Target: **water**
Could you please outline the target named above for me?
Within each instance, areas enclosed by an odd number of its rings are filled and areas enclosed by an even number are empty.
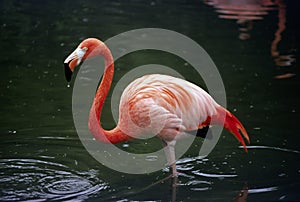
[[[294,1],[200,1],[120,1],[4,1],[0,2],[1,51],[0,88],[1,105],[0,130],[0,201],[25,200],[104,201],[169,201],[173,199],[188,201],[230,201],[242,195],[250,201],[282,201],[299,200],[300,167],[299,128],[299,70],[296,63],[296,36],[299,29],[296,25],[298,3]],[[201,140],[197,140],[190,149],[177,163],[180,174],[177,188],[172,190],[172,182],[166,169],[146,175],[130,175],[110,170],[93,159],[85,149],[79,139],[73,123],[71,101],[73,83],[69,84],[65,81],[62,64],[65,58],[82,39],[91,36],[98,37],[104,40],[125,31],[148,27],[155,27],[173,30],[186,35],[201,45],[213,59],[220,72],[226,89],[228,108],[237,115],[246,127],[251,139],[247,155],[232,136],[225,132],[212,153],[204,159],[197,158]],[[200,85],[204,84],[184,61],[172,55],[153,51],[142,51],[128,55],[117,61],[113,86],[123,75],[134,67],[154,63],[172,67],[190,80]],[[122,143],[118,147],[131,152],[152,151],[161,148],[160,140],[152,139],[148,141],[141,140]],[[112,128],[115,124],[111,116],[110,107],[106,105],[101,119],[105,128]],[[158,157],[150,155],[148,161],[155,161]]]

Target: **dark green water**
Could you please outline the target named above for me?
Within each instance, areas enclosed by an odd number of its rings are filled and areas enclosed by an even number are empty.
[[[0,0],[1,51],[0,86],[1,107],[0,128],[0,201],[21,200],[32,200],[41,201],[49,199],[55,200],[96,201],[168,201],[173,200],[171,179],[156,184],[170,174],[164,170],[146,175],[131,175],[117,172],[105,167],[89,155],[78,138],[72,118],[72,88],[68,88],[63,74],[63,62],[66,57],[82,39],[92,36],[105,40],[113,36],[133,29],[153,27],[172,30],[188,36],[202,46],[214,61],[222,77],[226,90],[228,107],[243,123],[251,138],[248,155],[239,147],[237,142],[228,132],[224,132],[215,149],[207,158],[200,160],[195,159],[199,150],[197,143],[178,162],[178,170],[186,175],[179,176],[179,184],[176,190],[176,201],[231,201],[246,185],[248,189],[248,201],[297,201],[300,197],[299,188],[300,182],[299,111],[300,95],[299,70],[295,62],[297,52],[296,39],[299,29],[296,25],[296,17],[299,4],[296,0],[274,1],[274,5],[261,5],[263,1],[239,1],[242,4],[248,2],[248,6],[228,8],[238,1],[219,1],[224,4],[209,5],[214,1],[181,1],[177,0],[129,1],[10,1]],[[184,61],[168,54],[163,56],[155,51],[142,51],[126,55],[117,62],[114,84],[127,72],[136,66],[153,63],[161,64],[178,69],[189,80],[201,85],[202,83],[188,67],[182,68]],[[133,140],[125,143],[131,152],[147,151],[152,148],[159,148],[162,144],[158,141],[146,145]],[[114,126],[109,104],[101,115],[104,127],[109,128]],[[230,19],[242,15],[240,10],[257,11],[246,15],[254,20]]]

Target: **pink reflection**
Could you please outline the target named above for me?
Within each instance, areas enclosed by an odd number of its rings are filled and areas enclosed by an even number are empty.
[[[254,21],[261,20],[267,15],[270,10],[278,10],[278,27],[274,34],[274,39],[271,44],[271,56],[273,57],[275,65],[279,68],[285,68],[284,70],[280,69],[281,73],[273,78],[279,79],[283,79],[290,78],[295,76],[295,74],[290,72],[292,69],[291,67],[295,65],[296,61],[293,49],[283,51],[279,51],[279,46],[282,41],[282,34],[286,28],[286,7],[283,0],[274,0],[276,1],[268,0],[204,0],[204,3],[215,7],[219,18],[230,20],[235,20],[239,26],[239,30],[240,32],[238,38],[242,40],[246,40],[251,37],[250,32],[253,28]]]
[[[272,6],[275,4],[272,1],[268,0],[207,0],[206,3],[215,7],[217,10],[216,12],[220,13],[219,17],[222,18],[226,19],[247,20],[258,20],[263,19],[262,15],[267,15],[269,10],[273,10]]]
[[[280,54],[280,52],[278,48],[279,45],[282,40],[282,36],[281,35],[284,31],[286,28],[286,7],[283,1],[281,0],[277,0],[276,3],[278,7],[278,28],[274,34],[275,37],[271,45],[271,54],[274,59],[275,65],[282,68],[287,67],[291,67],[296,61],[295,57],[294,55],[290,53]],[[289,72],[289,70],[286,70],[275,76],[273,77],[276,79],[284,79],[294,77],[296,74]],[[287,51],[290,52],[291,50]]]
[[[242,190],[238,192],[238,193],[234,199],[233,198],[232,202],[247,202],[248,192],[248,188],[247,184],[245,184]]]
[[[270,0],[204,0],[206,4],[214,6],[216,8],[216,12],[219,13],[218,17],[224,19],[236,20],[236,21],[239,26],[240,35],[239,33],[239,39],[245,40],[250,38],[250,31],[253,27],[253,21],[258,20],[262,20],[264,16],[268,14],[268,11],[276,9],[274,3]]]

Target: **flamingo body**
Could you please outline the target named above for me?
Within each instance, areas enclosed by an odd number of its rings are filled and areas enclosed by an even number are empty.
[[[212,97],[205,91],[194,84],[182,79],[160,74],[156,74],[146,75],[135,80],[126,87],[121,97],[119,108],[119,121],[116,127],[111,130],[107,130],[103,129],[100,123],[101,113],[105,99],[109,91],[113,77],[114,71],[114,65],[112,56],[109,49],[104,43],[97,39],[90,38],[85,40],[77,47],[75,51],[68,56],[65,61],[66,79],[70,80],[70,76],[76,67],[83,61],[87,59],[99,55],[103,55],[105,62],[105,67],[103,77],[95,96],[90,112],[89,121],[89,129],[98,141],[114,144],[138,137],[143,134],[148,133],[156,135],[161,138],[165,146],[164,148],[169,163],[172,167],[173,175],[177,174],[175,163],[176,161],[174,147],[177,140],[186,136],[189,131],[200,129],[215,124],[221,125],[235,136],[247,151],[243,136],[249,143],[249,138],[245,129],[236,117],[214,101]]]
[[[157,134],[162,139],[166,141],[171,141],[185,135],[181,132],[193,130],[197,130],[199,127],[207,118],[216,114],[216,107],[220,106],[213,100],[209,94],[199,87],[187,81],[166,75],[156,74],[152,74],[150,75],[146,75],[133,81],[124,91],[121,97],[119,112],[120,116],[118,125],[121,130],[125,131],[129,134],[135,134],[137,135],[147,133]]]

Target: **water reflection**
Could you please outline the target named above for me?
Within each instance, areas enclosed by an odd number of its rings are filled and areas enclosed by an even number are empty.
[[[205,0],[206,4],[214,6],[216,8],[216,12],[219,13],[218,17],[224,19],[230,19],[235,20],[239,26],[240,35],[239,33],[239,39],[244,40],[251,38],[250,32],[253,28],[253,21],[258,20],[262,20],[264,16],[268,14],[268,11],[275,9],[274,4],[271,0]]]
[[[234,199],[233,198],[232,202],[246,202],[248,197],[248,188],[247,184],[245,184],[242,190],[238,192],[238,193]]]
[[[281,36],[286,29],[286,6],[283,0],[278,0],[274,1],[268,0],[204,0],[205,3],[212,6],[216,7],[216,12],[219,13],[218,17],[222,19],[236,20],[238,26],[239,34],[238,38],[241,40],[246,40],[251,38],[251,31],[254,26],[254,21],[261,20],[272,10],[278,10],[278,18],[277,29],[274,33],[274,39],[271,44],[271,55],[273,58],[275,65],[280,69],[278,69],[280,73],[273,78],[278,79],[284,79],[293,77],[296,75],[293,71],[293,67],[296,63],[295,54],[295,49],[291,48],[280,51],[278,47],[283,40],[286,40]]]
[[[271,45],[271,54],[277,67],[292,67],[296,62],[295,56],[293,52],[295,50],[291,49],[293,50],[282,51],[282,53],[280,53],[278,46],[282,39],[282,34],[286,28],[286,6],[282,0],[277,0],[276,3],[278,7],[278,28],[275,33],[275,37]],[[290,72],[288,72],[292,70],[288,69],[274,77],[277,79],[282,79],[294,77],[296,74]]]
[[[300,151],[296,150],[294,150],[283,148],[278,147],[264,146],[257,146],[253,145],[251,146],[247,146],[247,149],[266,149],[276,151],[280,151],[292,153],[300,154]],[[243,149],[244,148],[239,146],[239,148]]]
[[[222,198],[222,202],[223,201],[246,202],[248,195],[248,187],[246,183],[244,183],[243,187],[239,190],[237,194],[231,190],[226,190],[223,185],[222,190],[224,193],[220,196],[215,195],[210,193],[215,189],[216,184],[219,184],[215,181],[216,176],[211,177],[209,176],[205,179],[197,179],[196,180],[195,176],[187,175],[184,173],[179,173],[179,178],[175,177],[175,178],[170,175],[160,180],[155,182],[148,186],[139,190],[137,190],[131,195],[136,195],[137,193],[142,192],[147,193],[147,191],[155,187],[162,185],[166,185],[170,184],[171,189],[169,193],[164,194],[169,195],[167,200],[165,199],[162,201],[171,201],[173,202],[177,201],[177,198],[181,198],[180,192],[177,191],[184,189],[188,192],[193,192],[193,193],[197,192],[203,195],[203,199],[208,200],[214,200]],[[256,193],[260,193],[264,192],[262,187],[262,191]],[[269,191],[269,188],[265,188],[266,191]],[[210,196],[205,196],[206,193]],[[161,201],[161,200],[152,200],[155,201]],[[221,178],[218,180],[222,180],[222,176]],[[253,189],[254,192],[257,189]],[[190,178],[195,178],[194,180]],[[202,200],[198,198],[198,200]]]
[[[107,184],[97,178],[97,170],[91,170],[83,172],[73,171],[66,166],[61,164],[48,161],[43,161],[35,159],[0,159],[0,181],[1,185],[0,198],[1,201],[16,200],[44,200],[48,199],[61,200],[83,200],[94,193],[98,193],[102,190],[109,188]]]

